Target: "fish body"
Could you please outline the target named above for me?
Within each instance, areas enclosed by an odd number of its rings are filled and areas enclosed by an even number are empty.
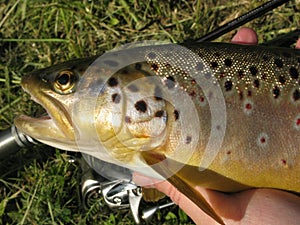
[[[142,46],[111,52],[104,56],[72,61],[34,72],[24,77],[22,81],[23,88],[48,111],[49,118],[32,118],[21,116],[15,120],[16,126],[25,133],[40,141],[58,148],[75,151],[81,151],[109,162],[115,163],[158,178],[166,178],[216,220],[222,222],[205,201],[193,188],[198,185],[212,189],[227,192],[233,192],[255,187],[273,188],[296,192],[300,192],[300,59],[300,50],[215,43],[202,43],[197,45],[183,46],[168,45],[150,46]]]

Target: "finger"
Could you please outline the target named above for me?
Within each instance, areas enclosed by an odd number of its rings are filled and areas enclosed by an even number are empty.
[[[212,206],[215,210],[224,220],[226,224],[270,224],[268,225],[277,224],[292,224],[294,225],[299,224],[300,218],[299,211],[300,213],[300,198],[293,194],[282,191],[270,189],[254,189],[232,194],[225,194],[205,189],[199,187],[199,190]]]
[[[164,182],[163,180],[159,180],[154,178],[148,177],[144,175],[137,172],[134,172],[132,178],[134,183],[140,186],[150,188],[156,188],[155,184],[158,183]]]
[[[299,38],[296,43],[296,49],[300,49],[300,38]]]
[[[244,27],[240,29],[239,29],[237,33],[233,37],[231,42],[235,44],[250,44],[254,45],[258,43],[258,38],[256,33],[253,29]]]

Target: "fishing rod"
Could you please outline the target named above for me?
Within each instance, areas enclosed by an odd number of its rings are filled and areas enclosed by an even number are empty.
[[[205,35],[200,38],[193,41],[199,43],[199,42],[210,41],[214,40],[227,33],[245,24],[246,23],[251,21],[280,6],[292,0],[272,0],[260,6],[258,6],[258,7],[235,19],[234,19],[220,27],[217,28],[211,32]]]

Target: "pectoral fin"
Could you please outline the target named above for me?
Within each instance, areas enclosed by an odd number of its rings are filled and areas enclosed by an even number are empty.
[[[175,187],[183,194],[189,198],[192,201],[207,214],[210,216],[219,223],[224,225],[224,223],[222,219],[218,216],[214,210],[208,203],[204,197],[195,189],[195,186],[190,183],[180,175],[180,170],[174,173],[169,169],[168,164],[168,163],[165,156],[161,154],[156,153],[147,151],[148,152],[142,152],[142,156],[148,165],[149,165],[153,168],[164,177]]]
[[[143,195],[143,199],[148,202],[156,202],[165,197],[165,194],[164,194],[156,189],[150,188],[143,188],[142,191]]]

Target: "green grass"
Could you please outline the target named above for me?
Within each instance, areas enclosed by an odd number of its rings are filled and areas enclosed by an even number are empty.
[[[181,42],[187,39],[194,39],[204,34],[259,5],[266,1],[250,1],[246,0],[232,1],[217,0],[201,1],[177,1],[105,0],[62,1],[54,0],[50,1],[26,0],[7,1],[1,0],[0,7],[0,130],[5,129],[11,126],[15,117],[23,113],[28,114],[34,113],[37,109],[36,105],[21,91],[20,82],[21,77],[32,70],[45,67],[65,60],[97,54],[122,44],[140,40],[168,40],[174,42]],[[80,170],[76,165],[68,162],[68,157],[66,153],[44,146],[35,146],[34,148],[24,149],[18,153],[0,162],[0,224],[134,224],[130,214],[121,212],[115,213],[110,211],[100,202],[91,210],[83,213],[79,203],[78,194]],[[300,27],[300,14],[295,12],[300,10],[299,6],[293,1],[246,25],[257,29],[261,43]],[[177,207],[160,212],[156,215],[153,224],[187,224],[192,223]],[[218,39],[218,41],[229,41],[235,30]]]

